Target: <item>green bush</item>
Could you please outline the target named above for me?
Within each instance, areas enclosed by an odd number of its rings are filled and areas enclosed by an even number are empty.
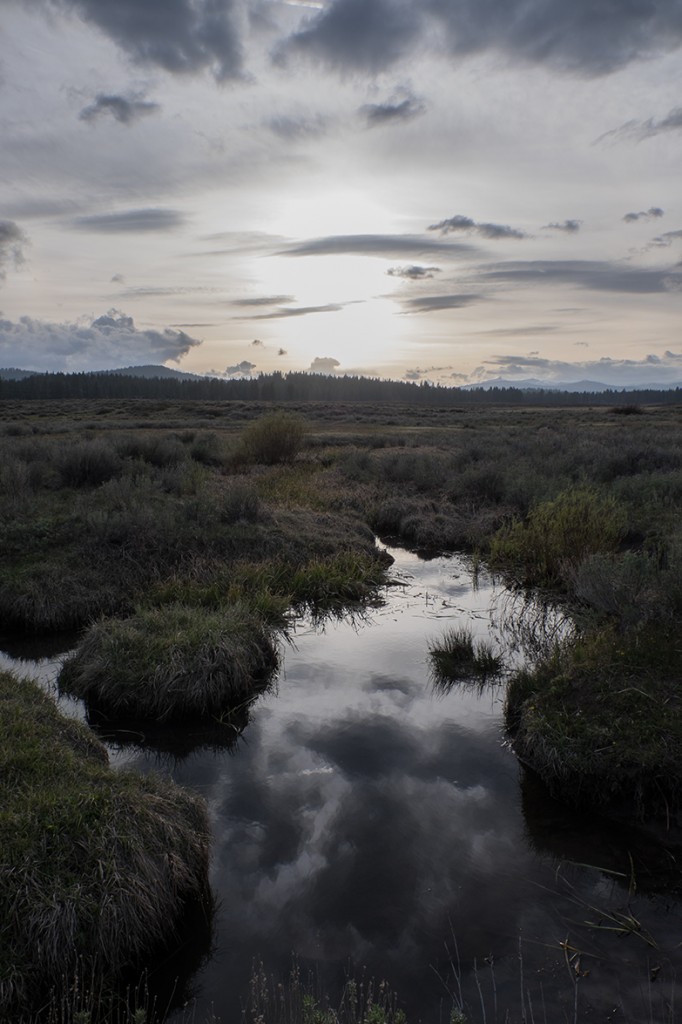
[[[276,411],[265,415],[247,426],[242,434],[237,455],[249,462],[267,465],[292,462],[303,448],[306,430],[305,421],[300,417],[281,411]]]
[[[626,518],[624,510],[618,506],[614,499],[588,487],[565,490],[553,500],[540,503],[532,509],[524,522],[517,522],[499,531],[492,539],[490,553],[492,563],[520,568],[528,581],[560,582],[568,565],[574,564],[590,553],[614,551],[626,532]]]

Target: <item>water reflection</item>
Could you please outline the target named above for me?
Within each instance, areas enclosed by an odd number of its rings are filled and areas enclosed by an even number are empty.
[[[518,663],[568,628],[560,613],[508,592],[482,570],[472,586],[472,568],[466,559],[440,557],[426,562],[407,552],[393,551],[396,584],[388,589],[386,603],[363,620],[298,624],[276,688],[249,707],[237,744],[197,744],[189,733],[178,743],[145,731],[143,741],[115,736],[116,758],[145,771],[162,769],[207,797],[213,825],[212,885],[217,901],[214,956],[197,974],[193,1018],[202,1023],[213,1011],[224,1021],[236,1021],[246,996],[253,957],[262,957],[268,969],[287,977],[292,951],[314,966],[323,984],[340,985],[351,961],[388,980],[399,993],[412,1019],[434,1023],[448,1018],[450,992],[471,1006],[470,1020],[520,1020],[664,1021],[681,958],[678,946],[681,927],[677,862],[657,847],[656,858],[634,835],[554,803],[518,765],[506,742],[502,719],[503,688],[452,687],[447,693],[435,693],[429,671],[428,642],[447,626],[463,626]],[[628,913],[641,929],[619,932],[610,921],[625,923]]]

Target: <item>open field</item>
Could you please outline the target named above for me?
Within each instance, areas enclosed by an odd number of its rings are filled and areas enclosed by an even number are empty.
[[[39,634],[76,628],[81,642],[62,672],[61,687],[122,718],[161,721],[191,716],[219,723],[267,684],[293,616],[305,610],[322,617],[377,600],[391,569],[374,544],[374,533],[425,551],[465,548],[522,587],[536,586],[568,603],[580,626],[580,637],[510,682],[507,719],[519,754],[563,798],[674,827],[681,809],[682,731],[680,621],[682,617],[682,408],[652,406],[625,417],[606,407],[557,409],[485,407],[446,409],[308,403],[274,415],[267,405],[133,400],[4,402],[0,408],[0,607],[3,633]],[[3,844],[4,877],[42,857],[38,832],[29,832],[22,850]],[[7,733],[5,756],[15,775],[21,775],[27,726],[15,727],[6,705],[2,711]],[[1,964],[0,992],[17,992],[22,960]],[[455,636],[449,654],[460,665],[477,653]],[[12,916],[7,946],[25,940],[21,916]],[[27,787],[42,786],[39,761]],[[2,828],[9,828],[12,809],[2,808]],[[39,831],[41,810],[30,827]]]

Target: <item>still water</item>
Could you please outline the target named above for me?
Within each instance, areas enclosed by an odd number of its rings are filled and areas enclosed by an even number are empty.
[[[384,977],[396,991],[410,1021],[447,1022],[452,1005],[465,1005],[471,1021],[584,1021],[673,1022],[681,1017],[675,1012],[676,974],[682,967],[682,887],[676,855],[644,837],[558,805],[518,763],[507,742],[503,722],[504,684],[478,689],[466,684],[439,691],[430,674],[427,644],[450,626],[465,626],[494,645],[510,668],[569,627],[558,612],[514,596],[459,556],[425,559],[393,548],[395,585],[387,589],[385,604],[361,618],[296,625],[276,687],[249,708],[229,744],[221,735],[101,730],[115,764],[166,773],[207,798],[213,829],[211,880],[217,903],[211,951],[191,980],[188,1006],[170,1019],[206,1022],[212,1013],[229,1024],[241,1020],[254,959],[285,981],[294,953],[334,1001],[347,975]],[[37,666],[47,681],[58,662],[47,659]],[[195,941],[190,930],[184,936],[190,959]]]

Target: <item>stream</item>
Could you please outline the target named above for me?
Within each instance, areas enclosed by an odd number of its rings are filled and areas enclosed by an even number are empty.
[[[682,882],[675,856],[646,836],[554,802],[537,779],[520,767],[503,730],[504,682],[480,687],[465,683],[439,689],[429,670],[428,644],[450,626],[466,626],[501,653],[508,668],[515,667],[571,627],[558,611],[513,593],[462,555],[426,559],[392,547],[394,584],[386,589],[385,603],[364,615],[297,623],[275,687],[255,700],[226,746],[223,733],[112,731],[98,724],[114,765],[168,774],[207,799],[213,828],[211,882],[217,905],[210,944],[186,926],[183,950],[171,969],[195,973],[178,991],[186,1004],[168,1019],[205,1024],[212,1013],[226,1024],[241,1021],[254,961],[285,982],[295,954],[303,974],[309,971],[334,1004],[347,977],[387,979],[411,1023],[447,1024],[452,1006],[464,1006],[469,1022],[626,1021],[630,1024],[675,1022],[676,982],[682,963]],[[61,660],[53,654],[30,661],[0,654],[0,665],[39,675],[49,687]],[[67,713],[84,716],[79,704],[59,698]]]

